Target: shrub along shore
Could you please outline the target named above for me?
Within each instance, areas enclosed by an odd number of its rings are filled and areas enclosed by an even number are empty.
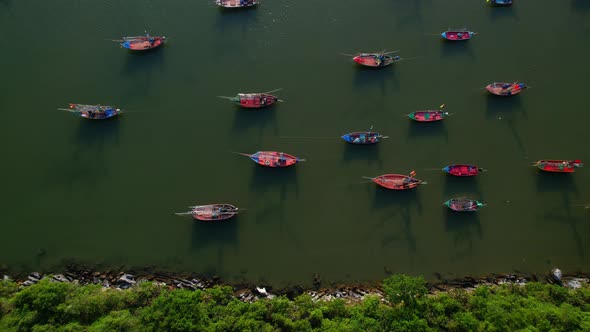
[[[237,285],[231,286],[221,285],[219,279],[181,278],[177,276],[157,276],[137,277],[124,273],[81,272],[42,276],[36,272],[17,281],[5,276],[0,282],[0,331],[309,331],[313,330],[332,331],[510,331],[514,330],[537,331],[590,331],[590,287],[586,278],[562,277],[561,271],[555,270],[549,275],[537,281],[513,275],[495,276],[475,279],[467,278],[430,285],[421,277],[394,275],[375,286],[334,285],[330,288],[305,289],[298,287],[273,292],[269,287]]]

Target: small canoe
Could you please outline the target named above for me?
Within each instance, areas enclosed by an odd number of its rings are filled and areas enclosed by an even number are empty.
[[[135,51],[144,51],[156,48],[164,44],[167,38],[163,36],[151,36],[147,33],[146,36],[141,36],[123,37],[122,43],[119,44],[124,48]]]
[[[536,162],[533,166],[537,166],[540,170],[548,172],[567,173],[571,173],[575,172],[575,168],[580,168],[584,166],[581,160],[541,160]]]
[[[270,151],[259,151],[253,154],[239,153],[240,154],[248,157],[255,162],[260,165],[267,167],[278,168],[291,166],[299,162],[305,161],[305,159],[299,158],[282,152]]]
[[[448,112],[440,110],[424,110],[422,111],[418,111],[408,114],[408,117],[413,120],[419,122],[429,122],[440,121],[451,115]]]
[[[234,97],[218,96],[221,98],[227,99],[242,107],[247,108],[261,108],[269,106],[277,102],[284,102],[277,97],[271,94],[269,94],[280,90],[282,89],[277,89],[268,92],[254,93],[239,93]]]
[[[447,173],[456,176],[466,177],[467,176],[475,176],[479,174],[481,172],[485,171],[484,169],[480,168],[475,165],[465,164],[454,164],[444,167],[442,170]]]
[[[230,204],[211,204],[209,205],[191,206],[191,211],[187,212],[179,213],[175,213],[178,215],[191,215],[194,219],[204,221],[219,221],[228,219],[238,214],[238,208]]]
[[[454,198],[450,199],[444,203],[447,207],[454,211],[459,211],[461,212],[466,211],[468,212],[472,211],[476,211],[487,204],[475,200],[464,198]]]
[[[510,6],[513,4],[513,0],[485,0],[489,3],[495,6]]]
[[[370,144],[375,144],[379,142],[383,138],[387,138],[387,136],[382,136],[377,132],[368,131],[366,132],[351,132],[340,137],[348,143],[355,144],[365,145]]]
[[[68,109],[59,109],[61,110],[65,110],[87,119],[97,120],[101,120],[105,119],[112,118],[122,113],[122,110],[111,106],[92,105],[78,104],[70,103]]]
[[[215,3],[220,6],[224,8],[240,8],[251,7],[256,5],[260,2],[257,0],[216,0]]]
[[[440,34],[445,40],[455,41],[468,40],[472,38],[477,33],[470,31],[466,29],[462,29],[454,30],[450,29]]]
[[[353,61],[361,65],[369,67],[385,67],[390,65],[397,61],[401,60],[401,56],[392,56],[386,53],[362,53],[353,57]]]
[[[509,96],[517,94],[527,87],[525,83],[521,83],[515,82],[511,83],[503,82],[495,82],[486,86],[486,90],[491,93],[495,95],[502,96]]]
[[[427,184],[427,182],[414,178],[415,174],[413,171],[410,175],[392,174],[387,174],[372,178],[368,177],[363,177],[371,180],[375,183],[379,185],[388,189],[395,190],[406,190],[414,188],[422,184]]]

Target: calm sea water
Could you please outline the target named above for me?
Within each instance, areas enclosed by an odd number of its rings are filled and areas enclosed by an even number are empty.
[[[0,0],[2,78],[0,82],[2,203],[0,265],[12,271],[57,270],[68,260],[124,268],[151,265],[165,270],[215,274],[229,281],[310,284],[314,272],[327,281],[370,281],[382,279],[388,272],[450,277],[493,272],[542,272],[556,266],[566,271],[589,270],[590,214],[579,205],[590,203],[590,170],[583,168],[571,175],[539,174],[530,164],[539,159],[581,159],[589,162],[587,81],[590,77],[590,5],[587,0],[519,1],[511,8],[490,8],[482,1],[371,0],[361,1],[314,1],[266,0],[254,10],[222,11],[210,1],[80,1]],[[223,224],[203,224],[173,215],[191,205],[227,201],[247,210]],[[262,111],[245,111],[215,96],[276,89],[285,103]],[[71,102],[113,104],[128,112],[113,121],[91,122],[56,109]],[[399,55],[410,59],[381,70],[361,69],[342,53],[400,49]],[[289,169],[265,169],[230,151],[254,153],[259,150],[280,150],[308,160]],[[131,54],[109,40],[146,31],[169,37],[166,47],[144,54]],[[408,192],[388,192],[360,178],[390,173],[410,173],[430,183]],[[522,80],[533,87],[512,98],[491,98],[481,88],[492,81]],[[351,146],[338,139],[344,133],[372,127],[391,137],[376,146]],[[487,201],[489,205],[472,215],[451,214],[441,203],[458,195]],[[434,108],[443,103],[453,116],[439,124],[411,123],[403,114],[422,109]],[[489,171],[475,178],[452,178],[432,169],[461,162],[478,164]],[[480,33],[467,43],[443,43],[437,34],[449,27],[465,27]]]

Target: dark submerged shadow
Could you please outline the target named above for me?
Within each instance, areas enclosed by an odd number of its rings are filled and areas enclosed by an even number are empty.
[[[523,105],[520,97],[522,93],[517,95],[504,97],[502,96],[493,95],[485,91],[486,98],[486,113],[488,117],[492,117],[497,119],[500,115],[503,115],[502,112],[511,112],[509,113],[521,112],[526,119],[527,116],[526,111]]]
[[[275,134],[278,134],[278,128],[276,124],[276,112],[279,112],[280,105],[273,105],[266,108],[258,109],[246,109],[239,106],[235,105],[228,101],[226,101],[228,104],[228,111],[235,111],[234,121],[232,129],[232,133],[241,133],[253,127],[258,128],[261,133],[265,128],[270,126],[274,127]]]
[[[259,11],[256,7],[260,6],[258,5],[250,7],[242,8],[228,8],[218,7],[219,11],[215,25],[215,28],[222,33],[227,31],[231,32],[235,32],[239,28],[242,32],[247,31],[248,27],[255,26],[258,20],[257,16]]]
[[[215,222],[205,222],[196,220],[188,221],[193,223],[192,228],[191,247],[194,249],[198,249],[211,246],[218,246],[219,248],[231,246],[232,247],[237,248],[238,244],[238,225],[241,218],[242,220],[240,213],[232,218],[227,220]]]
[[[365,161],[368,165],[376,163],[382,166],[382,161],[380,158],[380,149],[379,145],[386,144],[386,139],[376,144],[366,145],[355,145],[347,142],[343,142],[344,146],[343,155],[343,162],[349,162],[355,160],[361,161]]]
[[[81,118],[77,133],[74,140],[78,143],[76,152],[81,149],[91,149],[94,151],[98,150],[101,151],[108,145],[114,145],[119,143],[119,139],[120,121],[124,120],[123,118],[127,116],[123,109],[123,113],[112,118],[101,120],[89,120]]]
[[[443,205],[441,208],[443,214],[443,218],[445,226],[445,231],[452,234],[453,238],[453,243],[457,250],[452,256],[453,260],[459,260],[471,256],[473,249],[473,242],[476,237],[480,239],[483,237],[483,230],[480,222],[479,215],[482,211],[468,212],[456,212]],[[486,208],[488,207],[483,207],[482,210]]]
[[[395,247],[404,242],[410,253],[416,253],[416,240],[412,226],[412,212],[422,215],[422,206],[420,202],[418,190],[424,189],[420,186],[410,190],[402,191],[390,190],[374,184],[368,189],[374,192],[373,206],[375,210],[385,211],[386,215],[378,220],[378,225],[373,225],[381,230],[394,224],[401,228],[392,233],[382,234],[381,243],[382,247]],[[401,223],[397,222],[396,219],[401,219]]]
[[[517,21],[518,21],[518,17],[515,10],[514,11],[513,6],[496,6],[490,5],[489,7],[490,18],[493,20],[501,19],[506,18],[513,19]]]
[[[281,168],[273,168],[256,165],[252,165],[253,169],[253,173],[250,187],[250,191],[257,195],[267,193],[265,194],[279,195],[281,201],[284,201],[289,193],[294,193],[296,197],[299,194],[297,176],[297,167],[306,167],[305,162],[301,162],[292,166]]]
[[[389,92],[393,88],[399,91],[400,85],[399,80],[395,71],[396,70],[395,66],[400,65],[397,63],[392,63],[394,64],[381,68],[375,68],[363,66],[354,63],[355,67],[356,65],[353,83],[358,89],[380,89],[381,94],[383,95]]]
[[[560,173],[553,173],[535,170],[537,179],[536,184],[538,192],[561,192],[565,194],[573,194],[578,195],[578,190],[574,178],[576,174]],[[568,202],[564,202],[571,205],[569,198]]]
[[[408,135],[408,140],[413,138],[424,137],[431,138],[436,136],[443,137],[448,141],[448,133],[444,123],[445,120],[428,123],[423,123],[409,120],[409,124]]]
[[[485,173],[476,176],[468,177],[458,177],[451,175],[445,174],[445,179],[444,194],[449,198],[454,197],[458,195],[479,197],[484,201],[483,193],[480,191],[477,177],[481,176],[485,176]]]
[[[590,2],[586,0],[572,0],[571,5],[572,9],[573,9],[576,11],[590,11]]]
[[[578,228],[578,224],[584,225],[587,221],[583,218],[574,216],[572,212],[569,198],[564,193],[563,198],[563,202],[562,206],[552,207],[549,211],[536,215],[541,219],[546,221],[558,223],[571,229],[572,237],[576,245],[576,249],[578,256],[585,257],[584,242],[580,235],[580,231]]]
[[[471,44],[474,40],[458,41],[450,41],[443,39],[441,41],[441,57],[447,57],[463,55],[461,56],[467,56],[471,58],[475,58],[475,56]],[[471,38],[474,39],[478,38],[478,34]],[[462,68],[458,66],[457,70],[462,70]]]
[[[154,73],[155,69],[163,70],[163,67],[165,50],[168,46],[168,43],[165,44],[157,48],[145,51],[134,51],[123,49],[127,54],[126,60],[122,72],[125,75],[133,75],[142,74],[149,78],[153,75],[158,75]]]

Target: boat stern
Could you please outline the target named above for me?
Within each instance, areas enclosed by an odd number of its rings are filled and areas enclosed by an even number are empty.
[[[442,170],[447,173],[450,173],[451,167],[449,166],[445,166]]]
[[[352,143],[352,139],[350,135],[351,134],[344,134],[346,135],[342,135],[341,138],[345,141],[351,143]]]

